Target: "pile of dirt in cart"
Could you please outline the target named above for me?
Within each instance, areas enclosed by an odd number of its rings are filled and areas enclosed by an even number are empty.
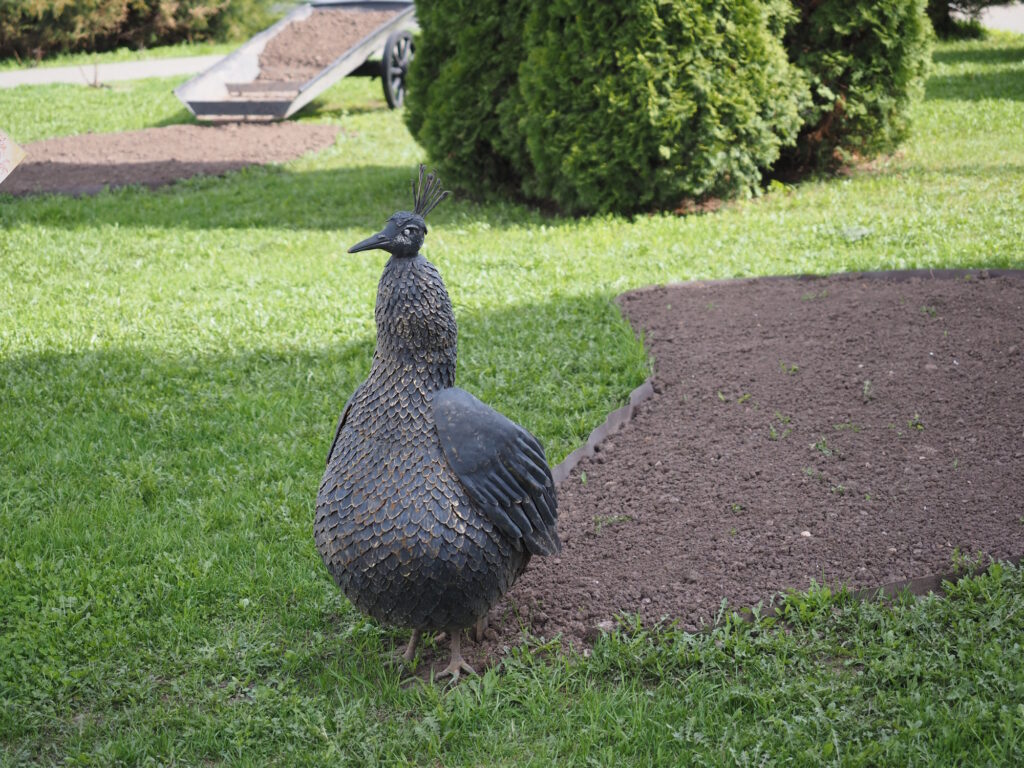
[[[62,137],[25,144],[26,159],[0,186],[0,194],[26,195],[35,193],[94,194],[108,187],[139,185],[154,187],[197,175],[218,175],[250,165],[284,162],[333,145],[338,131],[337,126],[283,122],[262,124],[178,125],[118,133],[90,134]]]
[[[560,532],[565,546],[559,557],[533,558],[525,574],[490,615],[491,630],[483,644],[463,643],[468,661],[486,667],[529,634],[582,649],[621,614],[639,614],[647,625],[674,620],[690,631],[714,622],[724,599],[733,611],[817,583],[865,588],[952,570],[957,557],[1010,558],[1024,552],[1024,272],[899,279],[901,275],[766,279],[658,287],[623,295],[620,304],[636,331],[642,333],[654,360],[654,396],[641,405],[634,417],[574,469],[560,489]],[[426,644],[421,671],[446,662],[447,646]]]
[[[259,57],[260,72],[256,80],[293,83],[297,86],[308,81],[365,37],[394,18],[400,11],[348,8],[314,9],[306,19],[291,23],[269,41]]]

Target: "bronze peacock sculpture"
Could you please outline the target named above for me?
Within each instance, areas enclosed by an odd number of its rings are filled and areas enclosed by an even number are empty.
[[[427,231],[425,216],[448,195],[437,177],[420,166],[418,183],[413,181],[414,211],[394,213],[380,232],[348,249],[350,253],[380,248],[390,254],[378,286],[375,311],[377,341],[369,375],[356,389],[341,413],[317,498],[314,528],[315,541],[326,567],[347,597],[360,609],[384,623],[413,630],[403,657],[411,661],[422,631],[448,631],[452,657],[440,676],[474,672],[461,655],[461,630],[476,626],[479,640],[488,611],[519,577],[531,556],[558,553],[556,492],[542,446],[530,433],[455,385],[457,328],[452,305],[438,270],[419,253]]]

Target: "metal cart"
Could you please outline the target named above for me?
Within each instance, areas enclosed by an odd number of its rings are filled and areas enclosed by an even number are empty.
[[[199,120],[279,120],[288,118],[346,75],[381,77],[388,105],[392,108],[402,106],[405,93],[405,75],[413,53],[412,35],[417,29],[414,4],[409,0],[316,0],[295,9],[277,23],[254,36],[235,51],[207,70],[175,89],[174,93]],[[344,52],[312,78],[301,84],[260,80],[260,55],[269,41],[292,23],[307,20],[316,9],[396,10],[397,14]]]

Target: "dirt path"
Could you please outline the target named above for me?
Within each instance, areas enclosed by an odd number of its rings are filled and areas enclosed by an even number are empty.
[[[88,134],[50,139],[25,145],[26,158],[0,186],[0,194],[24,195],[36,193],[93,194],[106,188],[133,185],[156,187],[196,175],[218,175],[250,165],[284,162],[333,145],[338,126],[283,122],[266,124],[230,124],[213,126],[177,125],[118,133]]]

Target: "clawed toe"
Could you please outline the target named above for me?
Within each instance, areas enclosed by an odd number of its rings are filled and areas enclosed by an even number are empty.
[[[449,628],[448,632],[451,644],[451,653],[449,665],[436,676],[439,678],[451,676],[453,682],[458,680],[463,671],[469,674],[476,675],[475,671],[464,659],[461,653],[461,630]]]
[[[477,674],[473,667],[468,664],[463,658],[459,657],[457,660],[453,658],[445,669],[438,673],[437,678],[451,677],[453,682],[458,680],[462,672],[472,675]]]

